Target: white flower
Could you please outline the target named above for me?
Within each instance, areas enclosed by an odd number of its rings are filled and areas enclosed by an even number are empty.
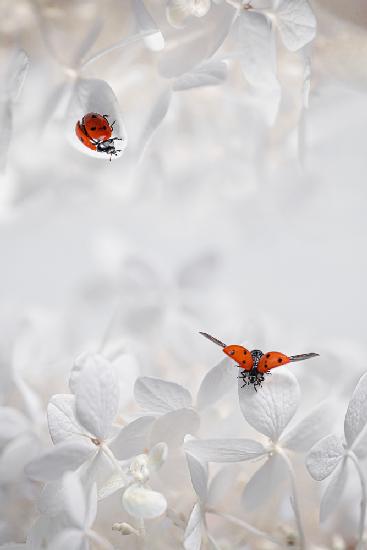
[[[265,381],[260,391],[254,392],[253,388],[239,388],[239,395],[241,410],[248,423],[259,432],[268,438],[268,443],[264,445],[256,441],[248,439],[232,439],[190,440],[185,442],[185,451],[201,461],[226,462],[237,462],[265,458],[265,462],[257,471],[246,485],[243,494],[243,502],[246,508],[251,509],[259,507],[272,493],[269,489],[271,485],[272,491],[288,470],[294,485],[293,470],[286,451],[301,452],[310,447],[317,439],[319,434],[325,432],[325,406],[319,406],[296,425],[290,428],[286,429],[295,413],[299,403],[300,391],[298,383],[295,377],[287,371],[275,373]]]
[[[48,421],[50,434],[55,446],[39,457],[29,463],[26,468],[27,475],[33,479],[50,482],[58,479],[69,470],[74,470],[84,465],[83,476],[88,486],[96,480],[99,489],[105,480],[111,476],[111,472],[122,469],[109,448],[109,442],[114,440],[116,433],[113,423],[117,414],[119,405],[119,390],[117,378],[113,366],[102,356],[95,355],[78,374],[77,383],[75,371],[72,380],[72,386],[75,390],[75,395],[55,395],[50,401],[48,408]]]
[[[168,0],[166,12],[167,18],[170,24],[175,27],[181,27],[187,18],[191,16],[196,17],[201,17],[205,16],[208,12],[211,6],[211,0]]]
[[[51,547],[55,550],[65,550],[66,547],[70,550],[86,550],[92,547],[89,543],[96,543],[100,549],[113,550],[113,546],[108,541],[92,530],[92,526],[95,520],[97,513],[97,488],[94,484],[86,495],[78,475],[70,472],[65,474],[63,481],[63,510],[67,517],[67,521],[66,525],[56,536],[51,542]]]
[[[360,531],[360,545],[363,535],[366,507],[366,487],[364,474],[359,461],[367,456],[367,441],[365,428],[367,424],[367,372],[360,379],[353,393],[346,412],[344,423],[344,439],[334,434],[328,435],[315,444],[309,452],[306,459],[306,465],[311,476],[316,480],[320,481],[330,477],[330,481],[323,493],[320,509],[320,517],[322,521],[327,518],[340,499],[346,482],[347,472],[346,466],[348,461],[352,462],[357,470],[360,479],[362,491]]]

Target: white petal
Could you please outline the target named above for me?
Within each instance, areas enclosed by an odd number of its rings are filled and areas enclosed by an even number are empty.
[[[273,372],[272,376],[268,376],[262,386],[256,393],[251,385],[244,388],[239,387],[239,399],[242,412],[245,418],[251,426],[274,441],[277,441],[290,420],[294,415],[299,404],[300,394],[300,390],[299,385],[295,377],[289,372],[285,370],[281,372]]]
[[[38,498],[37,503],[38,509],[40,513],[46,516],[55,517],[63,511],[64,507],[64,502],[63,485],[62,480],[60,481],[47,483],[43,488]]]
[[[166,11],[166,16],[169,23],[173,26],[179,28],[181,27],[185,19],[191,15],[192,1],[188,0],[168,0]]]
[[[226,465],[218,471],[212,479],[209,485],[207,499],[207,507],[214,507],[218,506],[219,502],[226,496],[235,482],[238,475],[238,468]]]
[[[282,40],[287,49],[292,51],[296,51],[311,41],[315,37],[316,29],[316,20],[312,10],[307,0],[281,0],[276,11],[277,19],[277,23]]]
[[[313,445],[323,437],[324,437],[330,428],[332,421],[329,412],[327,403],[323,403],[315,407],[310,413],[294,426],[281,436],[281,445],[297,452],[306,452]]]
[[[244,490],[242,497],[242,504],[247,511],[251,511],[262,505],[265,501],[274,496],[274,493],[277,486],[286,474],[284,462],[277,454],[275,454],[266,460],[265,464],[262,465],[250,479],[246,484]]]
[[[113,91],[106,81],[95,79],[79,79],[74,87],[71,100],[67,110],[68,112],[65,122],[65,128],[66,134],[71,145],[82,153],[92,157],[104,160],[109,160],[109,155],[92,150],[83,145],[77,137],[75,131],[75,127],[78,121],[81,121],[84,115],[93,112],[103,115],[108,115],[110,122],[116,121],[113,128],[113,137],[118,137],[123,140],[114,142],[116,149],[121,151],[117,153],[117,157],[113,156],[112,159],[119,157],[124,153],[127,145],[127,137],[119,104]]]
[[[116,460],[111,459],[108,452],[106,453],[103,447],[100,447],[94,456],[82,466],[80,473],[80,477],[84,488],[88,494],[91,490],[94,484],[96,484],[98,492],[103,490],[103,488],[110,478],[118,473],[121,474],[121,469]]]
[[[28,426],[28,422],[25,416],[20,412],[16,409],[11,407],[0,407],[0,445],[2,445],[7,441],[16,437],[26,430]]]
[[[148,454],[148,467],[150,471],[157,471],[160,469],[167,459],[168,452],[168,448],[166,444],[161,442],[153,446],[150,450]]]
[[[4,171],[7,162],[7,158],[9,147],[11,142],[13,127],[13,122],[12,124],[13,117],[12,106],[10,101],[0,101],[0,117],[1,121],[0,134],[0,171]]]
[[[192,402],[190,392],[178,384],[157,378],[149,377],[139,377],[135,385],[134,392],[137,403],[144,409],[151,412],[164,413],[175,410],[190,407]]]
[[[139,519],[146,519],[158,517],[164,513],[167,506],[167,502],[163,495],[157,492],[147,489],[144,487],[137,484],[133,484],[124,492],[122,501],[125,509],[132,516]]]
[[[329,476],[341,461],[344,455],[344,448],[340,439],[340,438],[332,434],[332,435],[327,436],[314,445],[306,457],[306,465],[311,476],[316,480],[320,481]]]
[[[156,418],[152,416],[143,416],[132,422],[120,430],[117,436],[110,442],[109,446],[114,455],[121,460],[127,459],[142,453],[147,447],[152,425]]]
[[[121,472],[116,471],[103,485],[98,491],[98,499],[102,499],[106,498],[125,486],[127,484],[127,480],[126,475]]]
[[[279,90],[279,83],[276,74],[276,53],[275,38],[271,22],[264,15],[249,11],[242,11],[238,19],[238,42],[240,55],[240,59],[242,70],[247,81],[252,85],[258,88],[269,90]]]
[[[26,53],[23,50],[19,49],[15,51],[8,70],[5,82],[7,88],[8,96],[12,101],[16,101],[18,99],[24,84],[25,79],[27,75],[29,67],[29,59]]]
[[[236,462],[250,460],[262,456],[265,452],[264,447],[256,441],[244,439],[219,439],[197,440],[190,439],[185,441],[184,448],[185,452],[190,453],[201,461],[210,462]]]
[[[97,485],[95,482],[87,493],[86,502],[86,506],[85,525],[87,528],[91,528],[96,518],[97,514]]]
[[[85,56],[95,43],[103,28],[104,22],[102,18],[97,16],[92,23],[76,50],[73,57],[72,66],[78,66],[81,62]]]
[[[195,434],[199,427],[200,420],[196,412],[190,409],[179,409],[181,410],[172,411],[167,413],[156,420],[153,425],[150,437],[150,446],[160,442],[165,442],[170,447],[176,448],[181,446],[186,434]]]
[[[74,529],[65,529],[55,537],[52,541],[51,546],[53,550],[65,550],[66,548],[69,550],[84,550],[85,547],[83,545],[85,539],[85,535],[82,531]]]
[[[28,464],[25,469],[26,475],[33,479],[41,481],[53,481],[58,479],[67,471],[76,469],[96,451],[96,446],[87,440],[77,441],[71,440],[60,443],[45,453]]]
[[[345,461],[343,461],[336,469],[332,474],[330,481],[325,490],[322,496],[320,507],[320,521],[322,522],[326,520],[330,514],[340,501],[344,488],[346,481],[347,475],[347,471]]]
[[[190,27],[195,28],[196,32],[191,40],[187,40],[187,35],[185,30],[182,31],[181,39],[177,41],[177,46],[170,48],[165,48],[160,57],[159,64],[160,73],[166,78],[176,77],[190,71],[199,65],[205,60],[211,58],[225,40],[232,25],[233,20],[236,14],[235,10],[225,2],[221,2],[220,5],[212,6],[205,19],[195,19],[190,22]]]
[[[233,363],[227,358],[225,358],[217,365],[207,372],[199,388],[197,399],[197,405],[198,409],[203,409],[212,405],[216,402],[232,388],[236,385],[237,370],[233,367]]]
[[[118,382],[114,368],[107,360],[106,361],[101,355],[94,365],[89,365],[82,370],[79,377],[76,393],[76,412],[79,422],[91,433],[103,440],[110,434],[113,420],[115,419],[118,410],[119,402],[119,397]]]
[[[86,429],[80,425],[75,416],[75,399],[74,395],[66,394],[57,394],[52,397],[47,408],[47,414],[49,430],[52,440],[55,444],[74,437],[80,438],[81,434],[86,434]]]
[[[139,32],[146,37],[144,40],[148,47],[154,51],[158,51],[164,48],[164,40],[163,36],[154,20],[151,15],[147,10],[142,0],[135,0],[132,4],[137,26]],[[153,47],[150,46],[154,43]]]
[[[80,374],[85,367],[93,365],[98,365],[106,359],[99,354],[94,353],[90,352],[83,352],[75,358],[72,370],[71,371],[69,381],[69,387],[72,393],[76,393],[79,378]]]
[[[193,487],[201,502],[205,503],[207,496],[208,473],[207,464],[201,462],[196,458],[188,453],[186,453],[186,456],[189,468],[191,480]]]
[[[187,90],[199,87],[220,85],[226,80],[228,71],[227,64],[222,61],[212,61],[212,60],[203,63],[193,70],[180,76],[173,81],[172,88],[175,91]]]
[[[84,491],[78,475],[74,472],[67,472],[63,478],[63,494],[65,511],[70,519],[72,525],[83,530],[85,525],[86,509],[86,501]]]
[[[367,424],[367,373],[365,373],[359,381],[353,393],[345,416],[344,429],[346,441],[349,447],[352,446],[363,429]]]
[[[201,546],[202,538],[202,513],[200,503],[196,503],[191,513],[185,530],[184,537],[184,550],[200,550]]]
[[[24,474],[24,468],[26,464],[36,456],[38,455],[40,447],[40,443],[33,433],[24,433],[8,443],[3,450],[0,456],[0,483],[13,483],[20,479]]]

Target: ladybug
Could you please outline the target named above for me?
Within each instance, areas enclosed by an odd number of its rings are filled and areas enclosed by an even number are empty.
[[[115,149],[114,141],[123,139],[118,137],[111,138],[115,121],[111,124],[109,124],[108,115],[99,115],[101,114],[91,112],[83,116],[82,120],[76,123],[75,131],[78,138],[86,147],[98,152],[110,155],[110,162],[113,155],[117,156],[118,149]]]
[[[227,345],[210,335],[204,332],[199,332],[205,337],[219,346],[223,348],[223,352],[236,362],[238,367],[243,369],[239,377],[244,383],[241,387],[248,385],[253,385],[256,392],[257,386],[261,386],[265,378],[265,374],[271,374],[270,370],[288,363],[305,360],[320,355],[316,353],[311,353],[289,356],[279,352],[268,352],[264,354],[262,351],[257,349],[250,351],[239,345]]]

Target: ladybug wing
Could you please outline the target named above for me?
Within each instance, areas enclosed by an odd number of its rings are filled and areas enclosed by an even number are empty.
[[[290,362],[291,358],[279,352],[268,352],[262,356],[258,364],[257,368],[260,373],[264,373],[274,368],[279,367]]]
[[[104,141],[109,139],[112,134],[112,130],[107,119],[101,115],[94,113],[89,113],[83,117],[82,122],[86,130],[87,135],[89,135],[92,139]]]
[[[291,356],[289,358],[290,362],[293,362],[300,361],[315,357],[319,356],[319,354],[315,353],[306,353],[308,354],[303,354]]]
[[[80,121],[78,121],[75,128],[75,131],[78,138],[85,146],[93,150],[96,150],[96,145],[91,141],[90,137],[86,134],[85,129],[81,124]]]
[[[238,367],[244,369],[242,370],[251,371],[253,367],[253,359],[250,351],[242,346],[238,345],[230,345],[223,348],[224,353],[236,362]]]

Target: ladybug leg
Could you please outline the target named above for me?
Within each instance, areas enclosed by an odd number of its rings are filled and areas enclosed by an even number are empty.
[[[113,127],[116,122],[116,120],[114,120],[110,125],[111,128],[113,128]]]

